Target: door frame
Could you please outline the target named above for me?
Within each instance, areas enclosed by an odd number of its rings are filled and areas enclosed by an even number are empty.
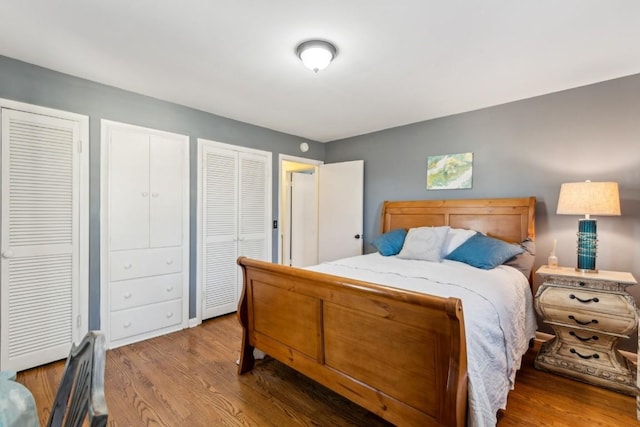
[[[287,178],[287,173],[294,171],[286,167],[285,162],[291,162],[308,165],[309,169],[315,167],[316,184],[317,182],[318,166],[323,165],[324,161],[299,157],[285,154],[279,154],[278,189],[278,216],[277,263],[282,264],[284,260],[283,257],[284,250],[285,226],[288,226],[286,213],[290,203],[289,193],[286,188]],[[317,189],[316,196],[317,198]]]
[[[77,275],[78,279],[78,299],[75,303],[79,319],[74,319],[72,327],[72,341],[78,344],[89,329],[89,237],[90,230],[89,223],[90,208],[89,194],[89,116],[57,109],[6,99],[0,97],[0,108],[14,110],[78,122],[79,126],[79,139],[77,149],[79,153],[79,174],[77,183],[79,187],[78,216],[79,220],[78,227],[78,243],[79,247],[75,248],[78,265]]]

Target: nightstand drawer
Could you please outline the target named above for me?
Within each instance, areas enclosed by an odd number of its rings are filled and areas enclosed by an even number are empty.
[[[573,311],[564,307],[546,306],[539,307],[545,321],[549,323],[558,323],[569,326],[589,329],[626,336],[636,328],[636,318],[624,317],[614,313],[600,313],[592,311]]]
[[[606,349],[611,348],[612,342],[616,341],[618,337],[594,331],[562,326],[557,326],[557,333],[560,340],[570,345],[576,346],[577,345],[587,345],[596,348],[601,348]]]
[[[570,345],[567,343],[563,343],[560,347],[558,354],[559,356],[563,356],[570,360],[581,363],[587,363],[587,367],[608,367],[612,365],[612,361],[610,356],[607,352],[597,348],[591,348],[587,346],[574,345]]]
[[[614,314],[618,317],[627,317],[633,320],[635,319],[635,310],[624,295],[579,289],[571,289],[560,287],[548,287],[540,296],[540,303],[545,306],[552,306],[566,309],[568,311],[580,313],[609,314]]]

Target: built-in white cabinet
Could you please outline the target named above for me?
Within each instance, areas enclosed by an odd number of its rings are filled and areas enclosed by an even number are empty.
[[[198,179],[199,211],[198,251],[199,283],[201,305],[199,312],[204,319],[236,311],[242,285],[242,278],[236,262],[238,256],[246,256],[256,259],[271,261],[271,153],[199,139]]]
[[[188,325],[189,255],[189,191],[188,136],[180,135],[108,121],[102,121],[102,279],[102,300],[101,317],[103,328],[108,330],[109,347],[115,347],[181,329]]]

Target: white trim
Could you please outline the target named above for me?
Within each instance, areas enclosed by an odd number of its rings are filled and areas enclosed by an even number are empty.
[[[89,316],[89,220],[90,213],[89,198],[89,116],[71,112],[0,98],[0,108],[9,109],[79,122],[79,135],[82,149],[79,158],[79,186],[80,199],[79,204],[79,234],[78,263],[78,284],[79,288],[77,305],[78,313],[81,317],[80,326],[73,318],[73,339],[75,343],[79,343],[88,330]]]
[[[190,288],[190,264],[189,260],[190,246],[190,137],[187,135],[114,121],[101,119],[101,169],[100,188],[101,196],[100,219],[100,283],[100,316],[101,328],[105,335],[108,349],[168,333],[164,330],[157,330],[120,340],[116,343],[112,342],[110,335],[110,301],[108,285],[109,281],[109,247],[108,220],[107,216],[109,204],[108,172],[109,168],[109,147],[108,138],[112,129],[124,129],[172,139],[178,139],[184,144],[183,167],[183,184],[182,191],[184,201],[182,213],[183,221],[183,238],[182,242],[183,276],[182,317],[181,328],[190,327],[189,310]]]
[[[279,154],[278,167],[278,228],[277,237],[278,235],[277,244],[277,263],[282,265],[282,254],[283,250],[282,245],[283,236],[282,226],[284,223],[284,213],[282,207],[285,197],[282,193],[283,183],[282,179],[283,173],[283,161],[288,161],[298,163],[307,164],[310,166],[315,166],[317,171],[317,167],[324,164],[324,161],[306,158],[283,154]]]
[[[191,319],[190,322],[195,325],[202,323],[202,307],[203,285],[202,280],[203,256],[202,249],[203,241],[202,237],[204,228],[202,223],[203,219],[202,193],[203,167],[203,150],[205,146],[213,148],[221,148],[246,153],[261,155],[267,157],[267,175],[271,178],[267,180],[267,196],[268,216],[272,217],[273,208],[272,201],[272,183],[273,179],[272,166],[272,152],[240,146],[201,138],[197,138],[197,204],[196,245],[196,317]],[[272,232],[267,232],[267,259],[272,260]]]
[[[48,116],[58,118],[63,118],[69,120],[81,122],[81,136],[87,140],[89,139],[88,128],[89,116],[52,108],[35,105],[7,99],[0,98],[0,107],[10,109],[26,112]],[[82,127],[83,121],[87,122]],[[82,134],[84,129],[87,134]]]

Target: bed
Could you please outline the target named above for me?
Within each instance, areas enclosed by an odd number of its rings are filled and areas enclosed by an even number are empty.
[[[309,269],[301,269],[239,257],[238,262],[243,272],[244,286],[238,312],[243,334],[238,374],[251,371],[255,362],[253,349],[257,348],[341,395],[397,425],[436,426],[495,425],[495,408],[506,404],[506,390],[498,402],[477,402],[488,399],[475,376],[476,359],[467,357],[490,347],[483,339],[489,332],[477,329],[479,321],[471,321],[465,328],[465,315],[473,319],[478,308],[475,301],[464,308],[462,302],[467,294],[480,292],[467,285],[463,297],[449,296],[441,288],[434,294],[425,294],[417,285],[404,289],[378,279],[371,270],[379,268],[379,274],[396,277],[405,275],[392,257],[371,254],[363,256],[367,265],[360,265],[360,258],[341,260]],[[535,197],[525,198],[384,202],[381,215],[381,234],[400,229],[447,226],[457,229],[473,229],[506,242],[519,243],[526,240],[535,241]],[[509,373],[505,374],[510,387],[528,342],[536,328],[527,279],[519,272],[509,266],[498,266],[497,273],[520,277],[527,289],[521,303],[526,309],[527,326],[520,318],[520,338],[514,349],[505,350]],[[455,261],[445,261],[440,268],[462,268],[465,273],[455,274],[468,282],[473,282],[472,270],[480,270]],[[491,334],[503,330],[504,322],[499,313]],[[467,332],[473,338],[473,348],[467,348]],[[491,290],[490,279],[483,286]],[[408,282],[415,283],[418,278],[410,277]],[[469,360],[474,370],[468,370]]]

